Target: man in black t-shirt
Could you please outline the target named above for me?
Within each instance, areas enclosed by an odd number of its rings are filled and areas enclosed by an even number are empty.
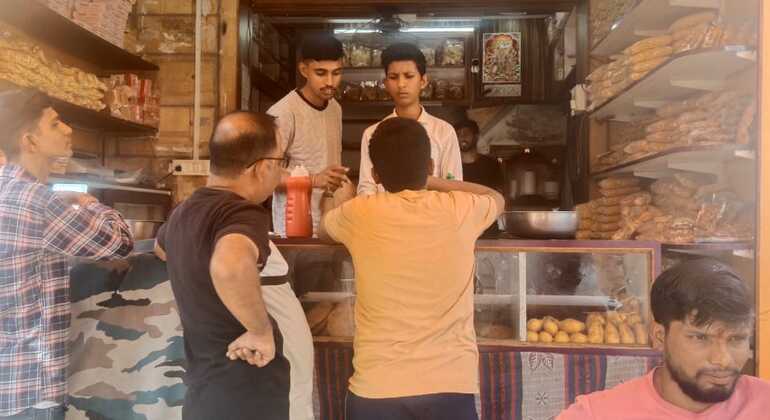
[[[480,184],[502,192],[504,187],[504,179],[499,162],[494,158],[478,153],[477,149],[477,145],[479,137],[479,126],[474,120],[466,119],[455,124],[454,127],[458,138],[461,154],[463,174],[463,181]],[[499,235],[499,230],[495,222],[485,231],[482,237],[493,237]]]
[[[236,112],[226,116],[218,123],[210,142],[210,176],[206,187],[200,189],[176,208],[158,234],[155,252],[167,260],[168,272],[183,326],[185,349],[188,364],[185,379],[188,389],[183,408],[184,420],[239,419],[255,419],[284,420],[289,418],[289,363],[284,355],[283,338],[274,320],[268,315],[261,287],[269,283],[269,278],[259,278],[270,252],[268,233],[271,214],[258,204],[271,196],[279,181],[285,160],[276,145],[274,121],[268,116],[247,112]]]

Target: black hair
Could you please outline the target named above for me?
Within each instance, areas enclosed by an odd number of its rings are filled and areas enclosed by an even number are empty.
[[[683,262],[664,272],[654,281],[651,292],[651,308],[655,321],[667,329],[672,321],[689,321],[696,326],[705,326],[717,320],[733,326],[737,326],[752,322],[754,317],[754,303],[749,289],[743,280],[729,266],[714,259],[703,258]]]
[[[307,35],[303,40],[300,49],[300,56],[302,60],[330,61],[334,61],[342,59],[344,55],[343,45],[339,40],[328,34]]]
[[[417,190],[424,188],[429,174],[431,158],[431,146],[427,132],[423,126],[415,120],[399,117],[393,117],[385,120],[378,125],[370,140],[369,149],[369,154],[373,167],[386,190],[393,193],[408,189]]]
[[[33,89],[15,89],[0,93],[0,127],[2,127],[2,134],[0,134],[0,146],[9,160],[18,156],[20,152],[20,140],[25,130],[32,130],[39,122],[45,109],[52,107],[50,96]]]
[[[275,122],[273,117],[265,114],[246,111],[237,111],[225,115],[218,123],[209,143],[210,169],[213,174],[229,177],[237,177],[249,166],[257,160],[266,156],[277,147]]]
[[[389,66],[392,62],[399,61],[412,61],[415,63],[420,75],[425,75],[427,67],[426,59],[423,53],[416,45],[409,43],[396,43],[389,46],[382,52],[381,59],[382,65],[385,72],[387,74]]]
[[[474,120],[468,119],[464,119],[454,124],[454,128],[456,132],[463,128],[467,128],[471,130],[474,134],[478,135],[480,130],[478,125]]]

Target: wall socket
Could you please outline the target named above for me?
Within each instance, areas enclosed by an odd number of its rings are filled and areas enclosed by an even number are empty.
[[[209,160],[172,160],[169,167],[169,171],[173,172],[174,175],[179,176],[209,176]]]

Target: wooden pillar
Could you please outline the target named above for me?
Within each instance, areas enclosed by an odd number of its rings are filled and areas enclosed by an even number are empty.
[[[758,171],[759,175],[758,186],[758,230],[756,259],[757,269],[757,313],[756,332],[758,376],[765,379],[770,379],[770,0],[761,0],[760,23],[759,80],[760,102],[759,100],[760,132],[758,143]]]

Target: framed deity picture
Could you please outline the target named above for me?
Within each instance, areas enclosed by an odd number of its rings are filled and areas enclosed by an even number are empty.
[[[483,33],[483,46],[482,83],[487,84],[521,84],[521,32],[506,32],[504,33]]]

